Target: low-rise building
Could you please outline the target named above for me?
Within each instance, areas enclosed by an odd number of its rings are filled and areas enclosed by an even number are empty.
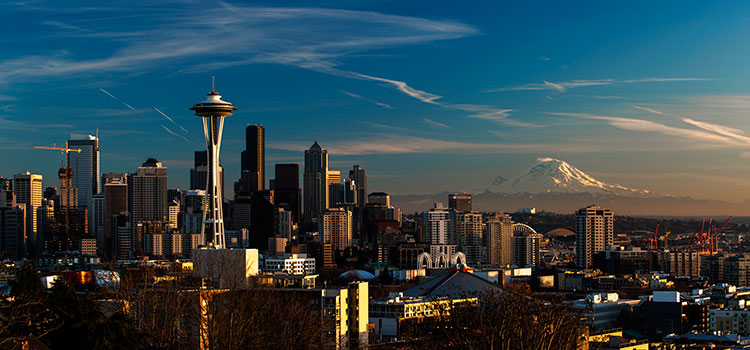
[[[289,255],[284,255],[273,257],[266,257],[264,265],[263,272],[273,273],[276,272],[285,272],[294,275],[310,275],[315,274],[316,271],[315,258],[308,258],[306,254],[291,254]]]
[[[587,295],[586,298],[573,301],[570,306],[571,311],[576,312],[580,312],[582,323],[589,325],[592,328],[598,330],[609,328],[615,325],[618,317],[623,310],[632,311],[634,306],[638,304],[641,300],[629,299],[620,299],[618,293],[595,293]]]

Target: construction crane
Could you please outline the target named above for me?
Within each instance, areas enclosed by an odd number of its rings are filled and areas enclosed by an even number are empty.
[[[65,156],[64,163],[64,167],[68,169],[68,163],[69,159],[68,155],[70,152],[74,152],[79,153],[83,150],[79,149],[73,149],[68,147],[68,143],[66,141],[64,149],[63,147],[56,147],[56,144],[54,144],[50,147],[46,146],[34,146],[35,149],[39,149],[52,150],[61,151]]]
[[[649,239],[649,249],[651,250],[658,249],[658,244],[657,237],[660,224],[661,223],[657,223],[654,233],[653,238]]]
[[[711,247],[712,253],[714,253],[718,252],[718,237],[728,225],[732,218],[732,216],[729,216],[727,220],[725,222],[718,230],[718,231],[714,229],[714,233],[712,237],[712,243],[713,243]]]

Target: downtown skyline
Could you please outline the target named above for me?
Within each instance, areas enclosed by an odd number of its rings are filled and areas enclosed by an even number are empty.
[[[187,188],[194,150],[205,149],[200,121],[186,109],[209,89],[210,76],[216,75],[217,90],[240,109],[227,120],[221,158],[228,183],[238,180],[246,124],[262,124],[266,129],[266,179],[273,178],[273,163],[303,163],[303,153],[316,139],[330,154],[330,169],[345,170],[357,163],[367,170],[371,189],[397,194],[466,191],[484,186],[498,176],[511,177],[532,165],[537,157],[565,159],[601,180],[660,193],[742,202],[750,189],[750,138],[743,134],[749,128],[750,95],[744,83],[750,76],[747,66],[749,25],[746,3],[702,4],[685,9],[675,2],[636,6],[584,3],[578,8],[561,3],[456,5],[448,2],[411,4],[327,2],[322,8],[217,2],[217,7],[206,10],[197,3],[183,2],[127,8],[23,2],[10,4],[0,27],[9,34],[0,40],[6,49],[0,55],[0,121],[3,176],[29,171],[45,175],[45,186],[57,186],[58,153],[32,150],[35,145],[61,144],[72,134],[94,134],[99,127],[102,173],[132,171],[147,158],[156,157],[169,168],[169,187]]]

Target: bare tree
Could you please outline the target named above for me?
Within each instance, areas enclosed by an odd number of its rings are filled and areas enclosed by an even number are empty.
[[[448,348],[473,349],[534,349],[539,350],[562,349],[576,349],[583,336],[583,328],[576,319],[569,314],[567,308],[561,304],[535,300],[522,295],[505,291],[487,293],[481,298],[479,303],[446,304],[444,308],[438,310],[437,315],[427,319],[413,328],[410,336],[413,340],[409,346],[415,349],[431,344],[445,344]]]

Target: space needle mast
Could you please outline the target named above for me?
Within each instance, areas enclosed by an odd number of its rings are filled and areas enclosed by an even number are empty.
[[[221,100],[221,96],[215,90],[213,76],[212,78],[212,90],[208,94],[205,100],[194,105],[190,110],[195,111],[195,115],[202,118],[207,147],[208,167],[206,194],[204,201],[203,223],[201,233],[202,242],[217,249],[226,249],[225,238],[225,232],[223,220],[223,196],[219,174],[219,158],[224,118],[231,115],[236,108],[229,102]]]

